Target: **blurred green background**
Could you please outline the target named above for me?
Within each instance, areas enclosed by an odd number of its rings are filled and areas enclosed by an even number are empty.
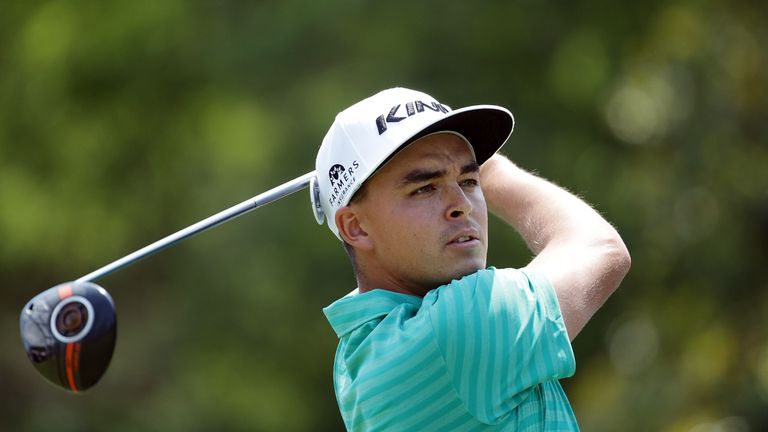
[[[578,374],[562,382],[585,431],[768,431],[768,122],[768,26],[768,2],[715,0],[616,2],[598,0],[489,2],[253,1],[120,0],[116,1],[10,1],[0,4],[0,285],[0,431],[240,431],[335,431],[343,428],[333,395],[331,369],[336,340],[320,309],[355,287],[343,249],[329,231],[315,224],[305,190],[98,281],[116,299],[120,334],[112,364],[99,386],[76,397],[47,384],[27,362],[18,334],[18,313],[27,300],[44,289],[79,276],[233,204],[313,169],[315,153],[336,112],[376,91],[398,85],[424,90],[454,108],[484,102],[506,106],[516,115],[516,129],[503,152],[519,164],[580,194],[617,226],[633,255],[633,268],[620,289],[574,342]],[[522,267],[531,257],[515,232],[494,219],[489,264]]]

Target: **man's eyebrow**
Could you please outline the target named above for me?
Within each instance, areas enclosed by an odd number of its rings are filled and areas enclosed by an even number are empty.
[[[460,174],[474,173],[479,172],[480,168],[478,163],[476,161],[472,161],[461,168]]]
[[[406,174],[399,183],[400,188],[411,184],[427,182],[444,176],[447,174],[447,170],[429,170],[415,169]],[[479,166],[475,160],[461,167],[460,175],[479,172]]]
[[[399,185],[400,187],[404,187],[416,183],[421,183],[429,181],[443,176],[446,174],[446,170],[428,170],[416,169],[409,172],[404,176],[402,178]]]

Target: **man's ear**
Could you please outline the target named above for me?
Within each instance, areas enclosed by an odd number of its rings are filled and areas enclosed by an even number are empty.
[[[348,205],[338,209],[335,218],[336,225],[340,235],[345,242],[357,249],[368,250],[372,249],[373,243],[360,220],[360,216],[353,206]]]

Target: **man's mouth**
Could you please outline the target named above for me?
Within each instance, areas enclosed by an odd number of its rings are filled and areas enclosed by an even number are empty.
[[[459,245],[479,243],[479,233],[474,230],[468,230],[459,233],[447,244],[452,245]]]
[[[461,236],[453,241],[452,243],[464,243],[474,239],[474,237],[470,236]]]

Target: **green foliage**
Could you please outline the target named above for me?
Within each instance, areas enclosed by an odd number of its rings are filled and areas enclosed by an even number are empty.
[[[503,152],[518,163],[570,189],[595,205],[620,230],[634,258],[631,274],[575,342],[578,375],[564,382],[583,430],[739,431],[768,429],[768,284],[764,265],[768,258],[768,98],[766,5],[753,1],[608,2],[589,0],[567,4],[544,2],[195,2],[142,0],[102,2],[63,1],[5,2],[0,10],[0,284],[0,338],[7,354],[0,358],[0,430],[28,431],[173,430],[342,430],[330,378],[336,339],[320,309],[355,286],[349,264],[336,238],[314,223],[305,191],[175,247],[99,282],[111,292],[118,306],[120,331],[113,364],[100,385],[75,398],[46,384],[27,363],[18,336],[18,312],[28,298],[46,288],[78,276],[226,207],[313,169],[316,149],[337,111],[378,90],[398,84],[427,91],[453,107],[490,102],[510,107],[517,119],[516,130]],[[523,266],[531,255],[511,229],[493,220],[490,265]]]

